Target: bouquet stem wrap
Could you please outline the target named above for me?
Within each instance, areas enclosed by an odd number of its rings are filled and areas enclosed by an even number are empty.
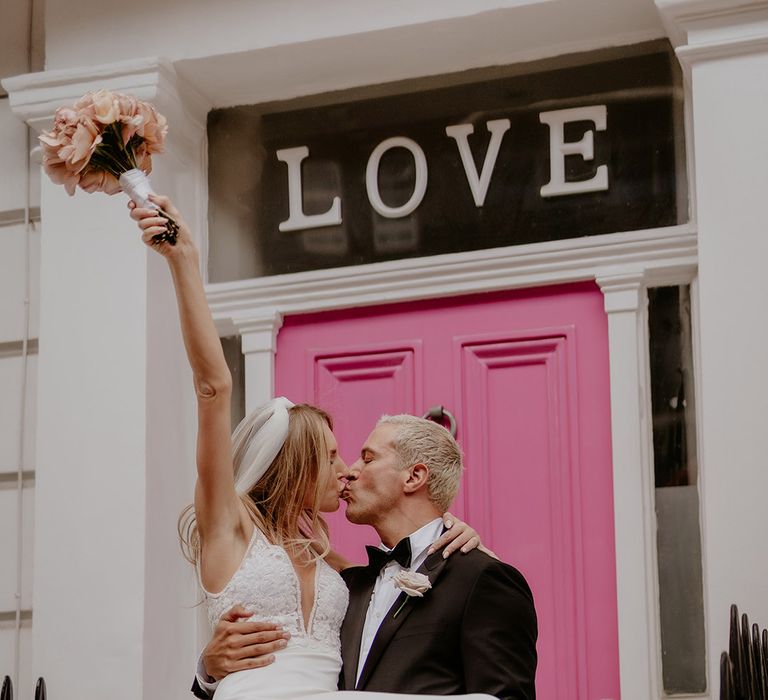
[[[157,209],[161,216],[167,220],[165,233],[154,235],[153,240],[158,243],[165,241],[172,245],[175,245],[178,233],[178,224],[154,202],[149,199],[149,194],[154,194],[147,176],[142,170],[134,168],[121,174],[119,178],[119,182],[123,190],[138,207]]]

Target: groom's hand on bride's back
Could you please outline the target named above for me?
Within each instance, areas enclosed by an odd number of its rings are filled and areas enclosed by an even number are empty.
[[[203,663],[208,676],[218,681],[232,672],[270,665],[274,660],[273,652],[285,647],[291,635],[275,623],[244,621],[253,614],[238,604],[225,613],[216,625],[211,639],[203,652]]]

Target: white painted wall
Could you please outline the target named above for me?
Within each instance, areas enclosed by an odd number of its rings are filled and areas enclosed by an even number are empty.
[[[25,241],[26,231],[23,222],[0,226],[0,258],[3,264],[0,280],[0,344],[17,342],[21,341],[24,333],[25,315],[24,303],[25,293]],[[34,339],[38,337],[39,325],[39,269],[40,239],[39,224],[29,233],[30,255],[30,338]],[[9,204],[15,201],[22,205],[16,207],[10,206],[0,211],[22,216],[23,198],[20,200],[9,200]],[[0,464],[7,466],[13,463],[0,460]],[[3,150],[3,141],[0,141],[0,150]],[[4,104],[0,99],[0,108]]]
[[[508,64],[577,51],[633,43],[665,35],[652,0],[426,0],[422,2],[371,0],[271,0],[264,2],[229,0],[225,3],[208,3],[203,0],[167,0],[162,3],[138,0],[118,16],[107,13],[96,0],[78,0],[75,6],[68,0],[47,1],[47,68],[53,69],[93,65],[148,56],[164,56],[215,105],[248,104],[487,66]]]
[[[40,0],[15,0],[11,2],[3,2],[0,13],[0,74],[1,78],[29,71],[30,47],[32,69],[36,70],[42,67],[44,52],[44,3]]]
[[[34,513],[34,475],[24,482],[21,534],[18,527],[17,470],[21,464],[25,472],[34,472],[35,466],[37,356],[32,345],[26,369],[26,387],[24,383],[25,368],[22,356],[22,341],[24,333],[25,226],[18,225],[0,225],[0,260],[2,264],[0,275],[0,562],[0,682],[6,673],[13,677],[15,662],[15,626],[11,616],[15,616],[17,581],[17,551],[21,542],[23,578],[22,583],[22,607],[26,616],[32,607],[32,552]],[[37,292],[39,259],[39,233],[30,232],[32,294],[30,308],[32,320],[31,337],[36,339],[38,308]],[[32,692],[31,659],[26,655],[22,662],[21,689],[25,692]],[[0,215],[23,208],[24,197],[6,202],[17,206],[0,209]],[[29,624],[27,620],[24,633],[25,655],[29,650]],[[7,141],[0,138],[0,155],[8,152]],[[24,415],[21,411],[23,394],[26,398]],[[22,179],[26,168],[22,161]],[[0,106],[8,100],[0,100]]]
[[[764,203],[768,185],[768,138],[764,129],[768,119],[768,94],[754,88],[755,76],[768,75],[768,51],[759,55],[706,63],[693,67],[692,86],[694,102],[700,269],[701,382],[702,506],[708,600],[708,621],[712,675],[719,652],[727,649],[727,617],[729,604],[735,603],[754,620],[768,627],[768,551],[765,516],[768,485],[766,426],[768,419],[768,376],[765,349],[768,345],[768,318],[764,309],[768,295],[766,216]]]
[[[704,448],[704,506],[712,611],[714,615],[719,605],[723,622],[726,603],[733,599],[768,626],[768,545],[756,533],[766,534],[765,501],[768,491],[766,424],[768,420],[768,377],[765,348],[768,344],[768,318],[765,307],[768,296],[768,242],[765,199],[768,188],[768,132],[768,93],[755,89],[755,76],[768,75],[768,46],[760,54],[706,62],[693,67],[692,84],[697,159],[696,164],[699,227],[702,441]]]
[[[41,245],[37,471],[34,573],[34,667],[58,698],[185,698],[198,646],[196,605],[198,598],[192,569],[179,555],[175,519],[191,500],[194,480],[194,403],[191,378],[184,357],[170,278],[165,262],[147,250],[127,212],[125,198],[79,193],[73,198],[44,178],[41,207],[45,214]],[[147,64],[133,72],[95,78],[84,72],[53,80],[61,102],[70,103],[86,90],[115,85],[151,101],[176,125],[163,156],[154,164],[153,185],[175,199],[200,237],[205,231],[204,113],[193,92],[180,92],[168,64]],[[50,119],[54,104],[32,100],[26,106],[25,118],[38,126]],[[51,91],[46,73],[33,78],[34,87],[26,91],[17,80],[15,95]]]
[[[652,3],[647,0],[443,0],[422,0],[419,4],[403,0],[265,0],[229,0],[224,3],[210,3],[203,0],[168,0],[160,4],[151,0],[136,0],[119,12],[105,12],[103,4],[93,0],[48,0],[46,6],[47,62],[53,68],[89,65],[151,55],[165,55],[175,59],[219,55],[283,46],[298,48],[303,44],[342,37],[361,37],[357,46],[358,60],[370,52],[366,35],[393,29],[393,37],[409,27],[418,28],[422,46],[431,46],[433,38],[444,41],[452,26],[480,21],[491,30],[476,40],[497,47],[509,44],[535,45],[533,35],[547,31],[546,46],[598,39],[601,45],[621,42],[621,36],[651,31],[661,34],[661,25]],[[390,44],[389,60],[401,61],[397,54],[406,47]],[[449,49],[463,55],[463,47],[454,45]]]
[[[7,96],[0,89],[0,545],[0,681],[6,674],[15,677],[17,652],[21,653],[14,697],[30,697],[34,690],[31,625],[32,621],[33,548],[35,504],[34,474],[35,466],[37,356],[33,342],[26,370],[26,387],[24,383],[25,367],[22,357],[22,340],[25,333],[26,297],[26,274],[30,276],[30,339],[38,338],[39,232],[23,226],[23,213],[27,199],[27,171],[26,126],[12,113]],[[4,4],[0,13],[0,78],[29,70],[29,65],[40,65],[40,13],[31,13],[31,0],[19,0]],[[17,640],[16,621],[18,573],[17,557],[21,553],[21,633]],[[29,184],[29,205],[39,207],[37,167],[33,166]],[[17,469],[21,465],[28,476],[23,482],[21,502],[17,488]],[[30,244],[29,268],[27,273],[27,253],[25,243]],[[23,415],[21,408],[23,395],[27,402]],[[38,20],[29,31],[31,16]],[[19,529],[19,507],[21,503],[21,525]]]
[[[764,270],[768,254],[765,202],[768,185],[768,132],[768,93],[764,88],[768,67],[768,2],[735,3],[724,0],[656,0],[678,44],[677,52],[687,70],[695,155],[696,216],[699,235],[699,338],[698,397],[704,578],[710,686],[717,690],[719,653],[728,649],[728,610],[732,602],[763,627],[768,627],[768,556],[765,515],[768,486],[766,427],[768,420],[768,372],[766,368],[768,276]]]
[[[0,98],[0,144],[2,144],[2,153],[0,173],[0,211],[9,211],[23,208],[26,195],[25,179],[27,158],[26,149],[26,128],[11,111],[8,98]],[[39,170],[36,165],[31,171],[29,181],[33,206],[39,206]]]

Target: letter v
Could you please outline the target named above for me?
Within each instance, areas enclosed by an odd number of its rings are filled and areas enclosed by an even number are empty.
[[[445,129],[446,135],[455,139],[457,143],[462,162],[475,203],[477,207],[482,207],[486,196],[495,164],[503,137],[506,132],[510,127],[510,119],[499,119],[486,122],[486,126],[491,135],[490,141],[482,167],[480,175],[478,175],[474,160],[468,142],[468,136],[474,132],[474,127],[470,124],[461,124],[449,126]]]

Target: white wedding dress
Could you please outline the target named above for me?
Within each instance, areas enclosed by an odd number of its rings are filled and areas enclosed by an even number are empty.
[[[292,634],[287,647],[275,653],[275,661],[266,667],[233,673],[223,679],[215,692],[214,700],[403,700],[423,700],[437,697],[336,690],[342,663],[339,632],[348,604],[348,591],[340,575],[324,561],[317,561],[314,582],[314,604],[306,628],[301,608],[301,593],[299,581],[290,558],[282,547],[270,544],[255,528],[248,549],[238,569],[220,593],[212,594],[204,590],[209,620],[214,626],[223,614],[235,604],[241,604],[254,612],[252,619],[277,623]],[[487,700],[492,696],[476,694],[457,696],[466,700]]]

